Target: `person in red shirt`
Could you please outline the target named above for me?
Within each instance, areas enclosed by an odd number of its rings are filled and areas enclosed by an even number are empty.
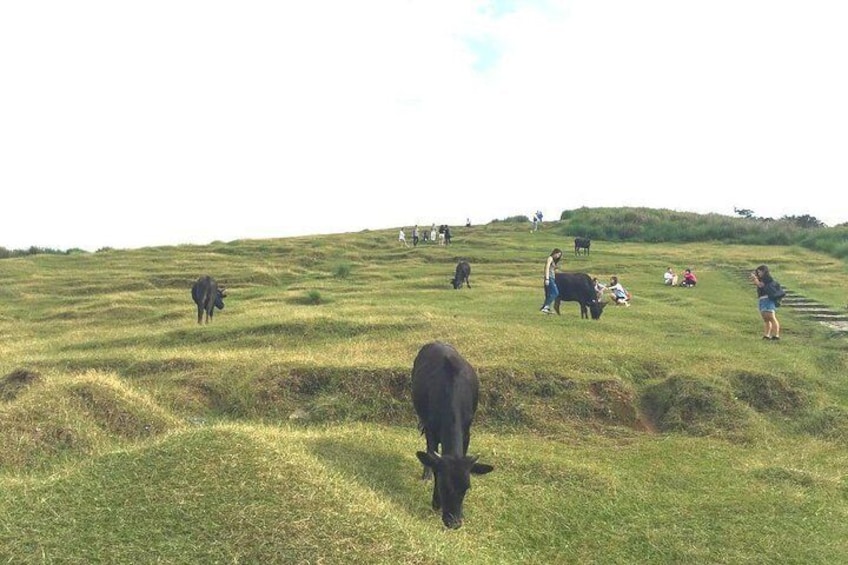
[[[694,287],[697,283],[697,279],[691,269],[686,269],[683,276],[683,280],[680,285],[684,287]]]

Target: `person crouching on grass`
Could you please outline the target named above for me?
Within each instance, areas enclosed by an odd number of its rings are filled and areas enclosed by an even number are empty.
[[[620,283],[617,276],[611,276],[610,283],[607,288],[611,293],[614,301],[616,305],[623,305],[629,308],[630,304],[630,294]]]

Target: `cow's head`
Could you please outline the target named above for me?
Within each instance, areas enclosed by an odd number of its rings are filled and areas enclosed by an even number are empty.
[[[592,319],[597,320],[600,318],[603,310],[607,305],[607,301],[595,300],[589,304],[589,308],[590,314]]]
[[[227,296],[227,290],[223,287],[219,287],[216,294],[215,301],[215,306],[219,309],[224,309],[223,298]]]
[[[454,289],[458,289],[462,286],[462,282],[460,278],[459,277],[455,277],[450,281]]]
[[[441,507],[443,524],[447,527],[453,529],[459,528],[463,522],[462,507],[465,495],[470,486],[470,474],[481,475],[491,472],[494,468],[490,465],[477,463],[477,457],[469,456],[458,457],[447,455],[443,457],[436,453],[418,451],[417,456],[421,463],[432,470],[435,480],[433,506],[435,510]]]

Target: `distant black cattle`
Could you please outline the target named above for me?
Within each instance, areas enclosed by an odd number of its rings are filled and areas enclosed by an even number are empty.
[[[591,277],[584,273],[556,273],[555,279],[559,295],[556,299],[554,305],[555,311],[560,315],[560,301],[573,301],[580,303],[581,318],[589,318],[587,310],[595,320],[599,319],[606,304],[598,299],[598,295]]]
[[[223,298],[227,296],[226,289],[218,286],[217,282],[211,277],[207,275],[201,277],[193,284],[191,293],[193,299],[197,306],[197,310],[198,316],[197,320],[198,324],[203,323],[203,315],[205,311],[206,317],[205,322],[208,323],[213,318],[214,308],[223,309],[224,307]]]
[[[450,281],[455,289],[458,289],[462,287],[463,281],[469,289],[470,287],[469,277],[471,270],[470,264],[465,260],[460,260],[457,265],[454,278]]]
[[[432,342],[423,346],[414,360],[412,375],[412,394],[414,407],[419,420],[419,428],[426,437],[426,452],[419,451],[416,455],[424,466],[423,478],[427,479],[431,474],[435,477],[432,502],[433,510],[442,510],[442,522],[449,528],[459,528],[462,524],[462,504],[470,483],[470,474],[482,475],[493,471],[493,466],[477,463],[477,457],[467,455],[470,439],[470,429],[478,402],[479,382],[474,369],[452,346],[439,342]]]
[[[575,255],[579,255],[582,248],[587,256],[590,251],[591,239],[587,238],[578,237],[574,239],[574,251]]]

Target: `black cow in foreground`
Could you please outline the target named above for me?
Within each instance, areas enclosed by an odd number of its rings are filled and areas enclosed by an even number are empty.
[[[580,255],[580,249],[584,249],[587,256],[590,251],[591,239],[587,238],[578,237],[574,239],[574,251],[575,255]]]
[[[454,289],[458,289],[462,287],[463,281],[469,289],[470,287],[469,278],[471,270],[470,264],[465,260],[460,260],[457,265],[454,278],[451,281]]]
[[[415,454],[424,466],[423,479],[429,479],[431,472],[435,476],[432,503],[433,510],[442,510],[442,521],[447,528],[459,528],[462,524],[462,505],[466,492],[470,487],[470,474],[485,475],[494,469],[491,465],[477,463],[477,457],[467,455],[470,439],[470,429],[478,402],[479,383],[476,373],[470,364],[451,346],[440,342],[432,342],[423,346],[414,360],[412,375],[412,394],[414,407],[419,420],[419,428],[426,437],[426,452],[419,451]]]
[[[560,315],[560,301],[572,301],[580,303],[581,318],[588,318],[587,309],[593,319],[599,320],[606,303],[599,300],[591,277],[584,273],[556,273],[555,279],[559,295],[556,299],[554,305],[555,311]]]
[[[206,317],[205,322],[208,323],[213,318],[214,308],[223,309],[224,307],[223,298],[227,296],[226,289],[218,286],[217,282],[211,277],[207,275],[201,277],[193,284],[191,293],[193,299],[197,306],[198,318],[198,324],[203,323],[203,315],[205,311]]]

